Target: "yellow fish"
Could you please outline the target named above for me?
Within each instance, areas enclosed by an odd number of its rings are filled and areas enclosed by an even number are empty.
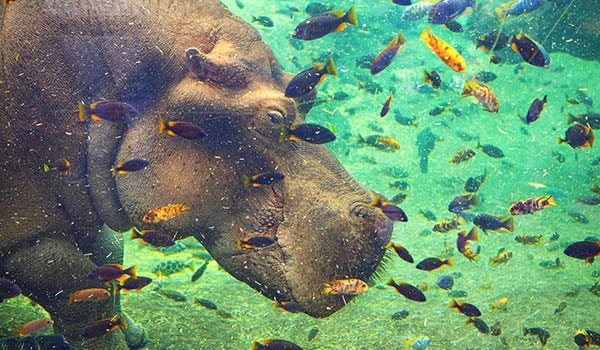
[[[464,59],[457,50],[448,44],[438,37],[431,33],[430,28],[428,27],[420,34],[420,39],[424,41],[428,48],[433,52],[447,65],[455,71],[461,73],[466,72],[466,64]]]
[[[484,105],[483,110],[493,113],[497,113],[499,109],[499,103],[491,87],[485,84],[481,83],[474,79],[472,80],[468,80],[464,82],[464,87],[463,91],[461,97],[472,96],[480,103]]]
[[[170,204],[165,206],[152,209],[147,212],[143,217],[143,221],[149,223],[156,223],[169,220],[184,213],[188,212],[189,209],[185,203],[179,204]]]

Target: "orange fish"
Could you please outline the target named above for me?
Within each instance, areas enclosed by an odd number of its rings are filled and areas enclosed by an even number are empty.
[[[369,289],[367,283],[359,279],[353,278],[348,279],[335,280],[330,283],[326,283],[323,292],[325,294],[348,295],[357,295],[362,293]]]
[[[156,223],[169,220],[182,214],[188,212],[189,209],[185,203],[179,204],[170,204],[165,206],[152,209],[147,212],[143,217],[143,221],[149,223]]]
[[[474,79],[465,81],[463,91],[461,97],[472,96],[480,103],[484,105],[483,110],[493,113],[497,113],[499,109],[499,103],[491,87],[485,84],[481,83]]]
[[[430,28],[428,27],[420,34],[420,39],[424,41],[428,48],[433,52],[447,65],[455,71],[461,73],[466,72],[466,64],[464,59],[457,50],[445,42],[441,39],[430,32]]]
[[[18,325],[17,328],[14,332],[15,335],[23,336],[32,334],[41,333],[51,326],[55,323],[50,319],[37,319],[21,325]]]
[[[106,299],[111,296],[111,293],[105,289],[101,288],[91,288],[77,291],[69,294],[69,299],[68,303],[70,304],[79,302],[84,301],[101,301]]]

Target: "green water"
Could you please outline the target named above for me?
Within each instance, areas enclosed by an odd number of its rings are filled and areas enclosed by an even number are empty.
[[[428,349],[540,349],[537,336],[523,336],[523,327],[542,327],[552,335],[544,349],[576,349],[573,339],[576,329],[600,330],[600,299],[587,289],[600,278],[592,276],[600,267],[566,257],[562,252],[568,243],[599,235],[599,207],[580,204],[576,198],[595,195],[588,190],[598,179],[600,168],[591,164],[600,156],[596,148],[573,149],[556,141],[567,130],[567,115],[596,111],[597,106],[567,105],[566,96],[574,99],[580,90],[600,104],[600,63],[552,50],[549,70],[524,64],[517,54],[505,48],[506,63],[491,66],[488,54],[474,48],[472,37],[500,25],[491,14],[500,1],[479,1],[476,11],[459,19],[465,28],[465,33],[453,33],[436,25],[431,31],[458,49],[467,62],[466,74],[453,73],[418,38],[427,20],[408,22],[399,19],[403,8],[388,1],[338,1],[329,3],[336,8],[356,7],[360,24],[314,41],[302,42],[303,49],[292,48],[289,34],[308,14],[289,11],[289,5],[303,10],[310,1],[243,0],[243,9],[230,0],[225,2],[233,12],[249,22],[253,16],[269,16],[275,24],[271,29],[253,23],[285,69],[294,74],[333,54],[341,76],[327,78],[319,87],[319,99],[325,99],[306,116],[309,122],[335,126],[338,139],[329,146],[350,173],[362,184],[390,198],[400,191],[389,186],[391,181],[404,180],[410,184],[405,201],[400,206],[410,216],[407,223],[396,223],[392,241],[406,245],[416,260],[453,253],[456,266],[429,272],[420,271],[390,253],[377,284],[383,286],[390,277],[413,284],[427,283],[427,303],[410,302],[389,288],[375,286],[331,317],[318,320],[302,314],[284,313],[271,307],[273,303],[225,272],[212,260],[201,280],[190,283],[192,273],[205,262],[197,256],[204,250],[194,240],[184,240],[185,250],[169,255],[125,239],[126,265],[137,264],[139,273],[160,280],[164,288],[176,290],[187,296],[187,302],[177,302],[152,292],[152,285],[138,293],[127,293],[121,298],[124,310],[147,329],[150,339],[147,349],[249,349],[253,341],[269,338],[288,339],[308,349],[398,349],[405,340],[428,335],[432,342]],[[447,210],[448,203],[462,192],[466,178],[487,172],[488,177],[478,193],[483,203],[472,212],[501,215],[515,200],[554,194],[558,205],[533,215],[515,217],[515,232],[481,234],[481,254],[477,262],[468,261],[455,250],[456,232],[420,234],[435,224],[417,213],[429,209],[440,220],[454,217]],[[478,305],[488,326],[502,321],[502,335],[481,334],[471,325],[465,324],[466,317],[448,308],[449,294],[435,285],[438,276],[449,273],[460,274],[453,289],[468,291],[468,297],[460,299]],[[482,110],[481,105],[460,96],[464,80],[480,71],[491,71],[499,77],[490,84],[501,105],[497,115]],[[400,31],[404,32],[409,42],[385,71],[373,77],[367,69],[358,68],[355,61],[363,55],[376,54]],[[428,173],[420,172],[416,141],[418,133],[428,126],[440,138],[430,156]],[[508,19],[506,28],[535,32],[536,23],[545,21],[544,15],[554,4],[550,1],[531,15]],[[379,134],[396,138],[401,149],[389,152],[357,145],[358,135]],[[24,297],[6,301],[3,306],[22,310],[9,323],[21,323],[41,316],[41,309],[32,309]],[[556,27],[578,26],[599,38],[600,32],[585,20],[589,13],[567,13]],[[548,95],[548,103],[539,120],[528,126],[521,121],[533,99]],[[415,86],[422,83],[422,70],[437,70],[444,82],[441,90],[418,92]],[[166,260],[189,262],[191,267],[175,274],[159,277],[151,273],[157,264]],[[506,156],[501,159],[491,158],[476,149],[478,140],[501,148]],[[463,149],[475,149],[478,155],[464,164],[453,165],[448,162],[454,154]],[[513,258],[505,265],[491,267],[488,262],[502,247],[513,252]],[[525,246],[514,241],[517,234],[543,235],[544,244]],[[396,112],[418,119],[418,127],[403,126],[393,119]],[[390,114],[381,119],[378,112],[390,91],[395,92]],[[449,111],[433,117],[428,111],[442,104],[462,111],[459,117]],[[209,299],[218,305],[218,312],[195,305],[194,298]],[[538,263],[558,258],[565,264],[561,269],[546,269]],[[489,304],[503,297],[509,298],[506,308],[494,312]],[[373,95],[360,86],[369,81],[378,84],[383,90]],[[391,314],[404,309],[411,314],[403,320],[392,320]],[[406,170],[408,177],[398,179],[391,167]],[[587,224],[576,222],[571,214],[581,214],[590,220]],[[340,90],[349,96],[341,102],[331,98]],[[308,342],[308,331],[318,326],[318,336]],[[555,44],[542,38],[535,38],[551,51]],[[460,131],[476,137],[466,142],[457,135]],[[555,308],[564,301],[567,309],[555,315]],[[550,242],[551,234],[560,233],[558,241]],[[488,21],[478,21],[475,16],[485,16]]]

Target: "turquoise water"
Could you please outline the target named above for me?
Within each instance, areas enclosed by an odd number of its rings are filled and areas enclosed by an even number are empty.
[[[327,4],[343,10],[355,5],[360,24],[314,41],[301,42],[302,49],[292,47],[289,34],[307,15],[305,11],[308,1],[270,1],[242,0],[243,9],[234,1],[224,1],[235,14],[250,22],[253,16],[267,16],[275,23],[272,28],[253,23],[286,71],[295,74],[333,55],[340,75],[328,77],[318,87],[319,102],[306,117],[308,122],[334,127],[338,139],[328,146],[347,169],[363,185],[390,198],[403,191],[408,196],[399,206],[409,215],[408,223],[396,222],[392,241],[407,246],[417,262],[429,256],[452,256],[456,265],[431,272],[420,271],[388,251],[385,267],[369,291],[326,319],[315,319],[305,315],[285,313],[271,307],[273,303],[211,262],[201,279],[191,284],[191,274],[204,263],[205,251],[194,239],[183,240],[184,250],[167,254],[125,238],[125,266],[136,264],[140,274],[151,276],[165,288],[184,293],[188,301],[177,302],[152,291],[157,282],[138,293],[131,292],[121,296],[124,310],[147,329],[150,341],[146,349],[249,349],[253,341],[269,338],[288,339],[308,349],[399,349],[406,340],[427,336],[432,340],[429,349],[540,349],[540,343],[536,336],[523,336],[523,327],[542,327],[552,335],[544,349],[578,349],[573,340],[576,329],[600,330],[600,299],[588,289],[599,280],[596,265],[573,259],[561,253],[568,244],[592,236],[599,237],[599,207],[577,203],[578,197],[595,196],[589,189],[599,179],[597,148],[573,149],[556,141],[565,136],[567,115],[598,111],[596,105],[568,105],[566,98],[578,98],[583,93],[600,104],[600,63],[552,49],[565,43],[553,42],[547,32],[556,24],[557,31],[576,26],[573,37],[563,37],[565,42],[594,39],[598,56],[600,28],[590,22],[584,1],[550,1],[529,15],[510,18],[504,24],[509,32],[523,30],[549,49],[552,62],[548,69],[526,65],[509,47],[500,52],[505,59],[500,65],[489,65],[489,55],[475,48],[473,37],[500,26],[492,11],[501,1],[479,2],[476,9],[458,20],[466,30],[456,34],[437,25],[431,31],[456,48],[466,60],[467,70],[462,74],[452,71],[419,40],[419,35],[427,26],[426,19],[409,23],[399,18],[403,8],[388,1],[334,1]],[[463,258],[455,249],[456,232],[430,233],[434,223],[418,213],[429,210],[440,220],[453,218],[447,204],[462,192],[466,179],[485,173],[489,176],[479,191],[481,203],[473,213],[506,214],[509,206],[517,200],[554,194],[557,204],[536,214],[515,217],[515,232],[481,234],[481,254],[475,263]],[[481,334],[471,325],[465,324],[466,318],[450,309],[448,292],[435,286],[438,276],[450,273],[456,277],[454,290],[465,290],[469,295],[461,300],[478,305],[488,326],[502,321],[502,335]],[[499,78],[489,83],[500,104],[499,114],[488,113],[469,97],[460,97],[464,81],[481,70],[492,72]],[[409,40],[386,71],[374,76],[355,62],[364,55],[376,55],[401,30]],[[389,277],[416,285],[427,284],[427,303],[414,303],[384,286]],[[428,127],[439,138],[429,157],[428,173],[421,172],[416,142],[418,134]],[[357,143],[360,134],[364,137],[375,134],[393,137],[401,145],[399,150],[384,151]],[[527,126],[522,120],[533,100],[548,95],[548,103],[539,120]],[[19,312],[18,323],[42,316],[43,312],[28,305],[21,299],[4,302]],[[191,264],[177,273],[160,277],[152,272],[158,264],[168,260]],[[422,85],[423,70],[437,70],[444,84],[438,91]],[[478,142],[495,145],[506,153],[503,159],[492,158],[477,150]],[[503,248],[514,253],[506,265],[490,266],[487,261]],[[543,235],[543,244],[522,246],[513,239],[518,234]],[[467,162],[455,165],[449,162],[457,151],[473,148],[478,154]],[[392,90],[391,112],[384,118],[378,117],[382,105]],[[217,311],[197,306],[195,298],[209,299],[219,306]],[[418,126],[406,126],[395,121],[395,114],[415,118]],[[564,266],[556,269],[543,268],[539,263],[559,258]],[[507,306],[495,311],[490,303],[508,297]],[[407,181],[409,188],[401,191],[389,184],[396,181]],[[393,321],[392,314],[408,309],[409,317]],[[434,117],[429,112],[442,104],[447,110]],[[307,335],[314,326],[319,329],[317,336],[309,342]],[[375,94],[365,90],[365,85],[382,87]],[[554,311],[562,301],[568,305],[560,314]],[[342,91],[349,96],[342,101],[333,97]],[[587,217],[588,223],[575,220],[576,215]],[[549,241],[554,232],[561,236],[555,241]],[[576,36],[586,31],[586,39]],[[464,133],[473,139],[465,141]]]

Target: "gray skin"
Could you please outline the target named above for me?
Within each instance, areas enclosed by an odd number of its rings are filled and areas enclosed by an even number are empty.
[[[0,8],[2,20],[0,90],[0,272],[18,283],[25,293],[51,313],[57,333],[65,334],[76,349],[126,349],[122,334],[115,332],[87,341],[79,337],[86,324],[118,313],[112,302],[66,304],[66,297],[71,291],[100,286],[86,276],[97,265],[122,259],[119,241],[100,230],[104,223],[118,232],[132,228],[155,229],[179,239],[194,235],[227,272],[273,300],[299,302],[310,316],[325,317],[342,308],[349,297],[322,294],[324,283],[349,277],[367,280],[377,269],[391,235],[392,222],[370,204],[376,195],[354,181],[325,146],[292,141],[278,142],[281,126],[303,122],[315,95],[297,99],[286,98],[283,93],[291,76],[283,72],[270,49],[262,42],[258,33],[216,1],[114,1],[110,8],[97,1],[20,1]],[[124,124],[106,121],[78,121],[77,101],[88,103],[104,98],[127,102],[141,113]],[[158,133],[159,119],[196,122],[210,135],[197,141]],[[152,225],[141,220],[148,210],[172,203],[186,203],[190,211],[172,219]],[[244,188],[242,176],[273,170],[283,173],[284,180],[272,186]],[[111,177],[111,165],[137,157],[145,157],[151,164],[142,171]],[[240,252],[236,240],[259,235],[278,239],[274,245]],[[42,171],[42,165],[64,157],[72,163],[71,175]]]

